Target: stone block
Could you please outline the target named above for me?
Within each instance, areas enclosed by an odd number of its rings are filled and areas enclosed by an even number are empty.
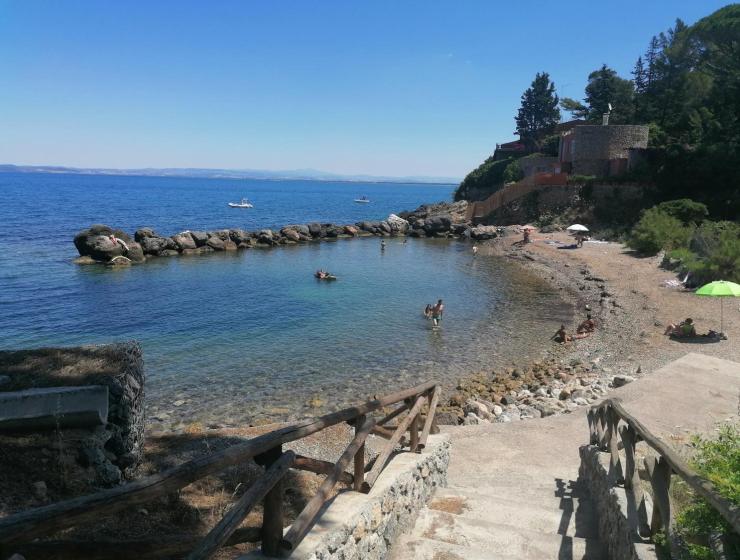
[[[59,387],[31,389],[20,391],[0,392],[0,432],[35,432],[59,429],[92,427],[105,424],[108,416],[108,386],[85,386],[83,387]]]

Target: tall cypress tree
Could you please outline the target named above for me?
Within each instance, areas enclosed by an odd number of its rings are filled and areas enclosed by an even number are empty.
[[[521,105],[515,118],[518,134],[529,150],[533,151],[539,148],[544,137],[551,133],[554,127],[560,121],[559,99],[556,93],[554,84],[550,79],[548,72],[537,73],[531,85],[521,96]]]

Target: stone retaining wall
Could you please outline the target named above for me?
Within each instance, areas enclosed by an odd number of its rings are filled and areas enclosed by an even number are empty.
[[[654,545],[639,536],[635,523],[635,515],[627,513],[635,508],[628,501],[624,488],[612,485],[609,476],[610,459],[608,453],[601,452],[596,446],[586,445],[579,448],[581,460],[579,479],[586,484],[597,511],[599,522],[599,538],[607,549],[609,558],[623,560],[653,560],[658,558]],[[649,514],[651,510],[649,496],[645,496]]]
[[[333,500],[304,540],[290,557],[291,559],[314,560],[342,559],[347,560],[380,560],[388,557],[390,548],[400,534],[411,529],[419,512],[431,498],[436,488],[445,485],[450,454],[450,441],[447,435],[429,435],[426,448],[420,454],[405,452],[398,454],[389,462],[369,494],[348,491],[340,494]],[[259,552],[245,558],[260,558]]]
[[[92,430],[67,430],[62,434],[38,434],[33,445],[43,448],[43,436],[50,440],[49,446],[58,446],[57,439],[68,438],[66,453],[77,458],[78,465],[97,474],[97,485],[110,485],[120,481],[122,476],[132,478],[143,457],[145,420],[144,401],[144,372],[141,348],[136,341],[106,345],[63,348],[47,348],[12,351],[0,351],[0,391],[18,391],[35,388],[62,387],[79,387],[99,385],[108,387],[108,413],[106,425]]]

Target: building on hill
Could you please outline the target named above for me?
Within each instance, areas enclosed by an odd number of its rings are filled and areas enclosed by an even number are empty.
[[[495,161],[506,159],[510,157],[520,157],[527,154],[527,150],[525,144],[518,140],[513,141],[501,144],[497,144],[493,155]]]
[[[558,158],[562,172],[578,175],[590,175],[598,177],[616,176],[626,173],[634,167],[639,151],[648,148],[648,125],[577,125],[561,134]]]

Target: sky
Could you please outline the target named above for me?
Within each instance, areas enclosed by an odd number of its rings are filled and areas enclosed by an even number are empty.
[[[568,2],[469,0],[208,1],[168,0],[150,1],[0,0],[0,163],[128,168],[157,167],[190,167],[279,170],[312,168],[336,173],[399,176],[421,175],[461,178],[494,151],[496,143],[514,139],[514,117],[523,93],[538,71],[548,71],[561,97],[581,98],[588,73],[606,63],[626,77],[653,35],[670,27],[678,16],[690,24],[728,3],[711,0],[667,0],[604,2],[573,0]]]

